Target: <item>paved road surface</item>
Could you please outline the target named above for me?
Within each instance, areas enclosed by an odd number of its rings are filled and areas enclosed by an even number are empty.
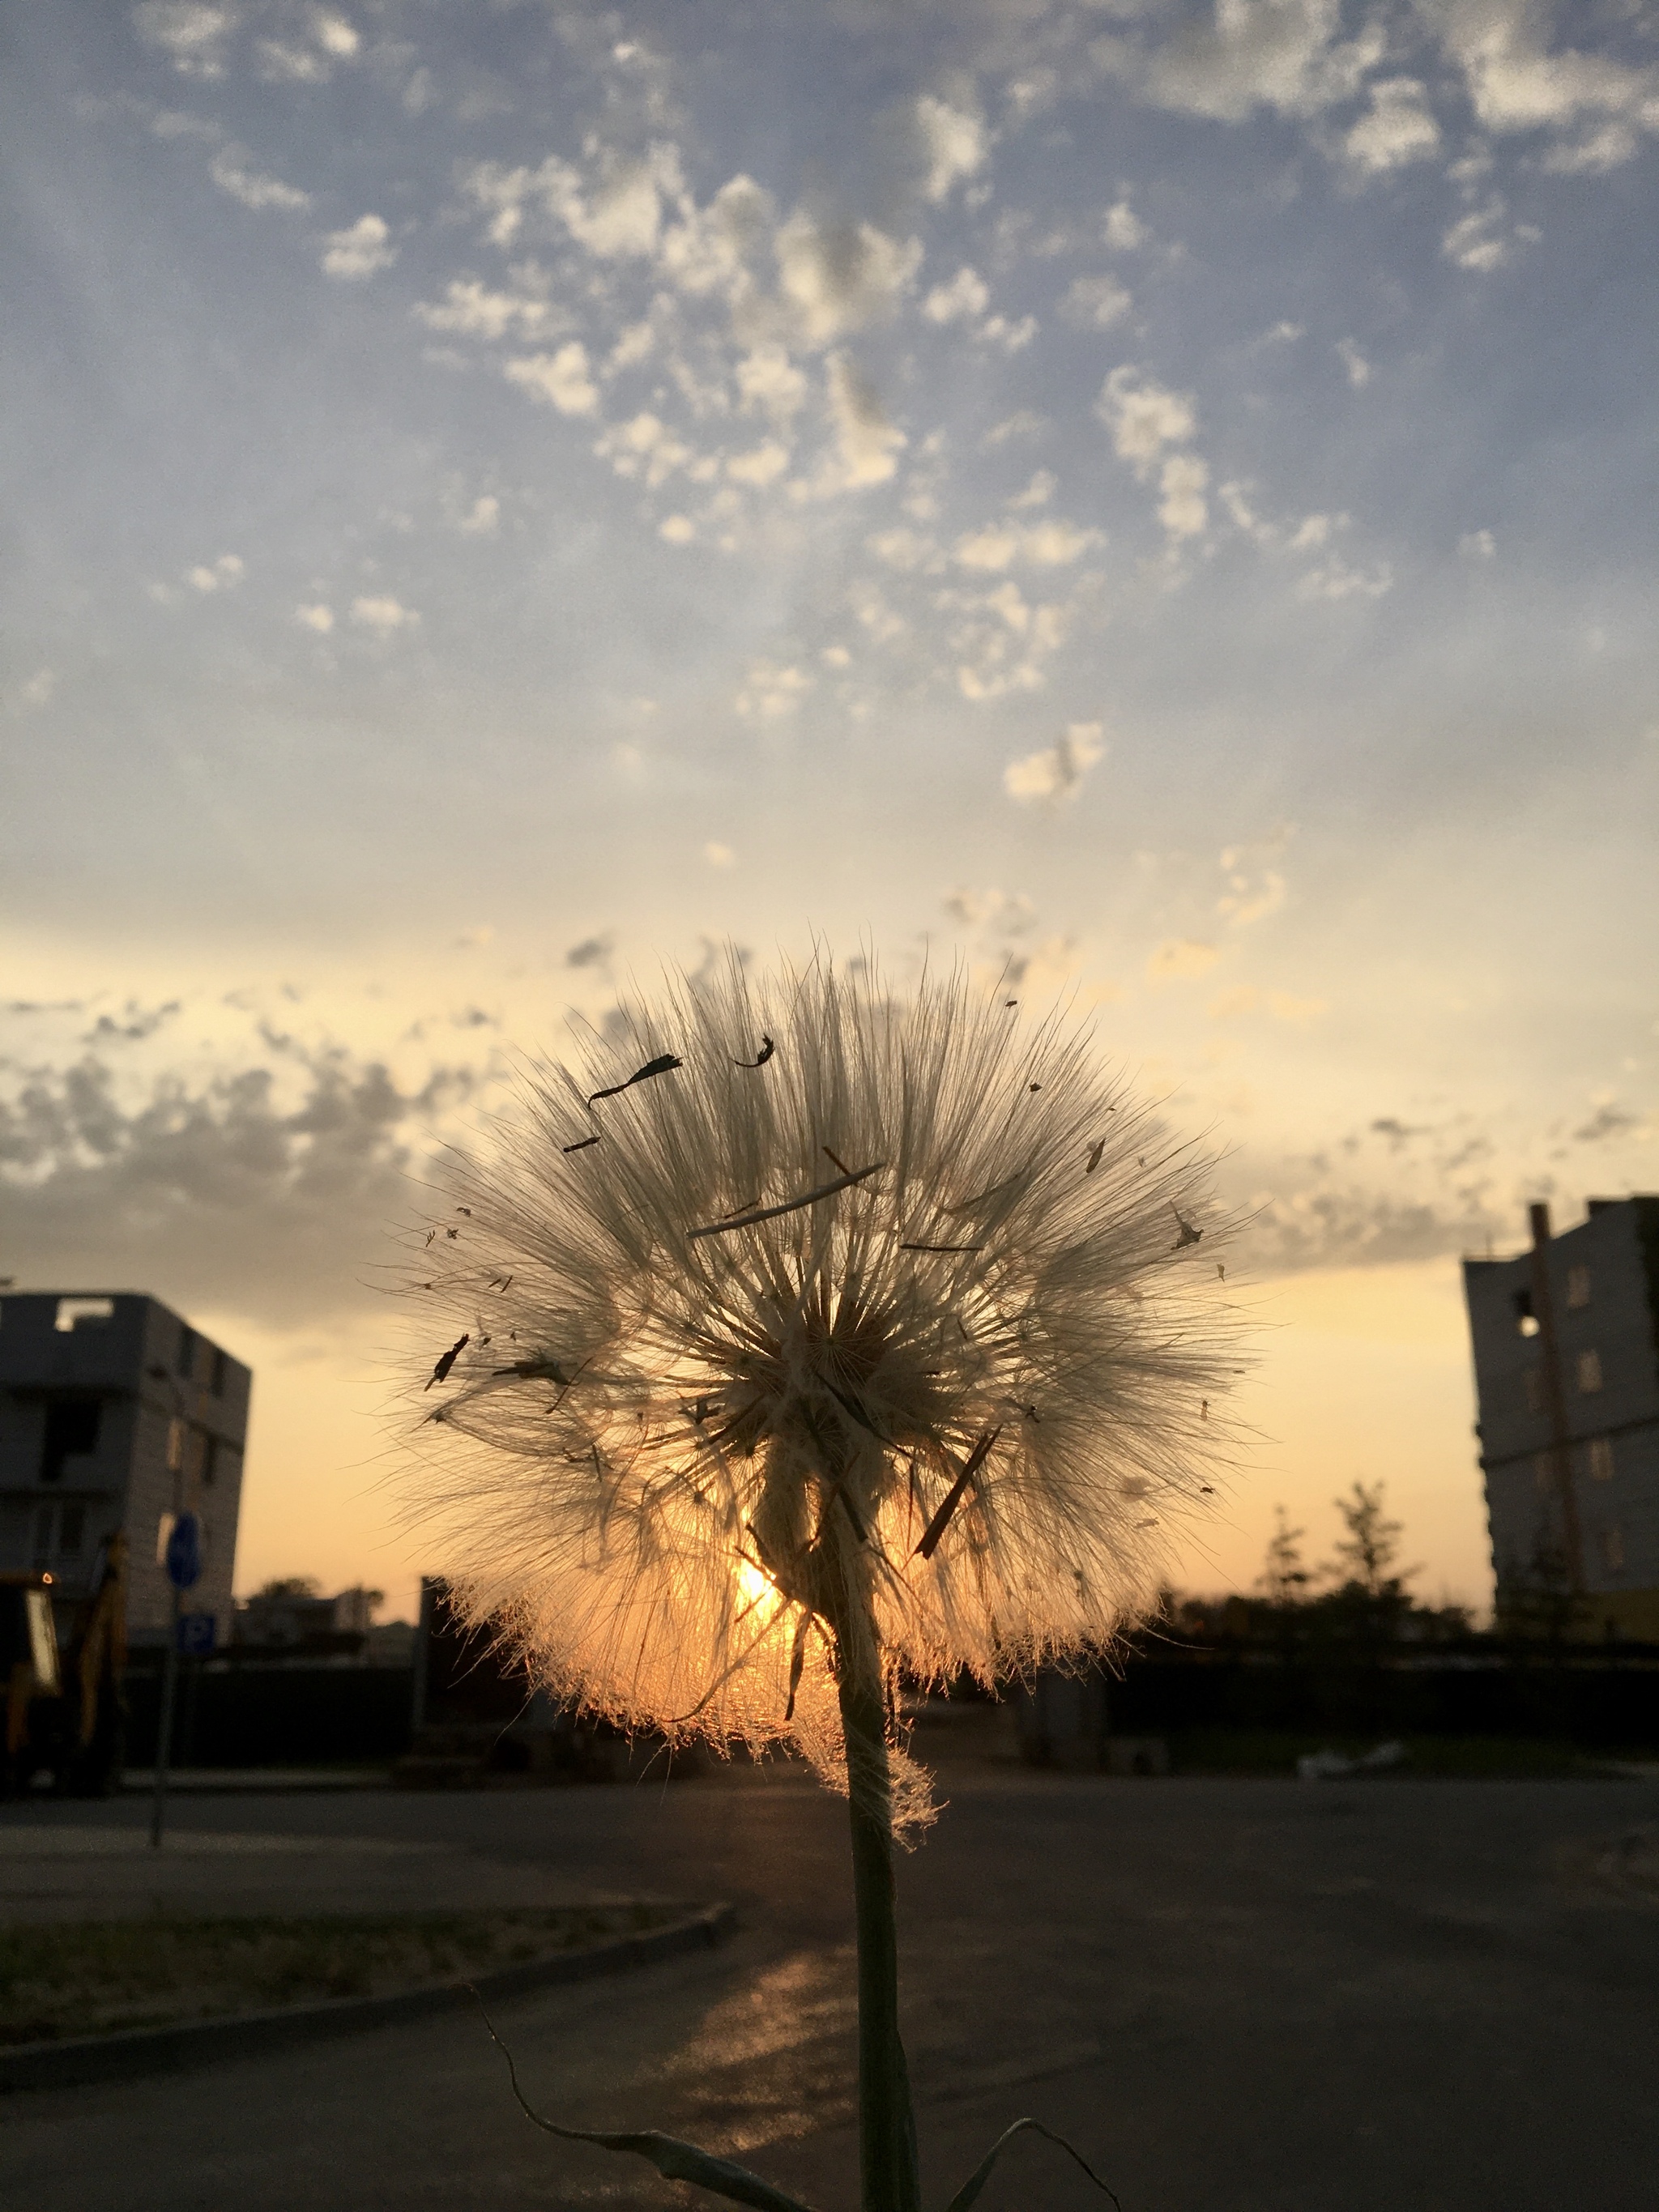
[[[978,1770],[949,1778],[950,1809],[902,1872],[908,2025],[931,2206],[941,2204],[1006,2119],[1028,2112],[1072,2136],[1137,2212],[1653,2212],[1659,2197],[1659,1899],[1641,1871],[1659,1825],[1659,1785],[1640,1782],[1532,1784],[1109,1781]],[[477,1856],[481,1883],[514,1865],[561,1885],[734,1900],[744,1927],[726,1948],[635,1976],[515,2002],[501,2020],[542,2106],[578,2124],[660,2124],[743,2157],[825,2211],[854,2206],[849,1933],[841,1808],[805,1783],[787,1779],[481,1796],[221,1799],[178,1806],[181,1828],[445,1844]],[[712,2202],[663,2186],[646,2169],[540,2136],[511,2106],[498,2059],[471,2021],[453,2016],[161,2081],[0,2098],[0,2199],[40,2212],[505,2212]],[[982,2212],[1065,2212],[1102,2203],[1049,2149],[1021,2147],[981,2200]],[[141,1819],[119,1805],[63,1809],[66,1825]]]

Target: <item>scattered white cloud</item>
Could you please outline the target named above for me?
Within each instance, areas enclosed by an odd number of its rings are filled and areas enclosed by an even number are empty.
[[[491,289],[478,279],[463,278],[448,283],[441,303],[416,302],[412,313],[428,329],[496,341],[510,333],[521,338],[557,335],[568,323],[548,299],[523,292]]]
[[[1213,967],[1220,956],[1215,945],[1189,939],[1170,939],[1160,943],[1148,958],[1146,971],[1148,980],[1155,985],[1168,981],[1195,980]]]
[[[1095,410],[1111,433],[1115,450],[1143,478],[1149,474],[1165,445],[1182,443],[1195,434],[1197,420],[1191,395],[1179,394],[1142,379],[1139,369],[1125,364],[1112,371],[1103,386]]]
[[[187,571],[185,579],[199,593],[209,594],[222,590],[234,590],[242,580],[246,572],[245,564],[240,557],[233,554],[221,555],[211,565],[198,565]]]
[[[805,400],[808,386],[805,374],[792,362],[787,350],[780,343],[770,342],[759,345],[737,362],[733,373],[744,412],[763,411],[781,426],[787,426]]]
[[[656,489],[672,474],[696,462],[695,450],[678,437],[657,414],[644,410],[626,422],[611,425],[597,441],[593,450],[599,458],[608,459],[617,474],[624,478],[642,480],[648,489]],[[564,412],[590,411],[566,404]],[[590,385],[591,405],[598,398]]]
[[[1031,410],[1021,409],[994,425],[984,433],[979,442],[981,450],[993,451],[1007,443],[1039,437],[1049,426],[1046,418]]]
[[[1476,273],[1488,274],[1504,265],[1510,258],[1510,242],[1502,231],[1506,210],[1502,198],[1495,196],[1482,207],[1470,211],[1449,226],[1442,238],[1442,253],[1457,266]]]
[[[790,459],[789,448],[775,440],[768,440],[754,449],[727,458],[725,472],[732,480],[760,489],[769,485],[787,471]]]
[[[1171,454],[1164,463],[1159,476],[1160,498],[1158,509],[1158,519],[1171,539],[1178,539],[1201,535],[1208,526],[1208,508],[1204,495],[1209,477],[1208,466],[1197,454]]]
[[[1441,145],[1441,130],[1429,106],[1425,85],[1414,78],[1401,76],[1375,81],[1369,88],[1370,108],[1351,127],[1341,143],[1347,159],[1358,170],[1372,174],[1383,173],[1435,155]]]
[[[397,248],[390,244],[389,226],[378,214],[366,213],[353,224],[326,236],[321,265],[325,274],[340,281],[363,281],[392,264],[397,258]]]
[[[715,841],[708,841],[702,848],[703,857],[708,864],[714,868],[723,870],[731,869],[735,864],[736,854],[729,845]]]
[[[1569,48],[1551,53],[1547,46],[1552,10],[1522,0],[1439,0],[1433,14],[1444,51],[1462,70],[1476,117],[1487,130],[1498,133],[1570,128],[1586,118],[1612,118],[1659,130],[1659,70],[1621,61],[1611,54],[1589,54]]]
[[[1209,18],[1188,17],[1176,35],[1160,45],[1114,32],[1096,40],[1093,52],[1103,70],[1125,82],[1148,103],[1173,112],[1236,123],[1263,106],[1287,117],[1311,118],[1355,96],[1366,74],[1382,59],[1386,41],[1380,22],[1365,23],[1353,40],[1343,40],[1341,0],[1222,0]]]
[[[141,40],[164,51],[181,74],[215,78],[223,74],[226,43],[234,25],[235,15],[231,7],[205,4],[204,0],[141,0],[131,14]]]
[[[1380,562],[1369,570],[1355,569],[1339,555],[1333,554],[1324,564],[1304,574],[1297,581],[1295,596],[1303,600],[1340,601],[1355,598],[1379,599],[1391,588],[1393,579],[1392,569],[1387,562]]]
[[[1459,556],[1467,561],[1480,562],[1493,559],[1496,552],[1496,541],[1492,530],[1483,528],[1466,534],[1460,538],[1457,547]]]
[[[501,515],[501,503],[497,495],[486,494],[478,496],[466,514],[459,519],[457,526],[463,534],[477,537],[494,535],[498,527]]]
[[[761,659],[750,664],[744,683],[734,702],[738,712],[747,718],[764,720],[781,719],[794,713],[813,685],[814,678],[799,667]]]
[[[990,299],[989,288],[971,266],[963,265],[950,283],[935,286],[923,300],[921,313],[930,320],[940,325],[974,319],[984,313]]]
[[[41,709],[49,705],[56,691],[58,681],[56,673],[49,665],[42,668],[20,685],[15,695],[19,704],[25,709]]]
[[[835,453],[827,457],[811,487],[820,495],[869,488],[889,481],[897,471],[897,455],[908,443],[903,433],[890,422],[879,395],[845,352],[830,356],[825,364],[826,401],[836,440]]]
[[[1000,572],[1018,564],[1048,568],[1070,564],[1087,550],[1105,542],[1104,534],[1096,528],[1081,526],[1059,517],[1024,525],[1004,521],[994,523],[958,538],[952,550],[952,557],[962,568],[980,572]]]
[[[866,222],[858,224],[823,222],[804,211],[798,211],[778,230],[774,243],[781,296],[793,313],[804,343],[818,349],[891,313],[913,282],[924,254],[920,240],[897,240]]]
[[[1109,274],[1074,278],[1060,303],[1060,313],[1064,319],[1079,327],[1105,330],[1121,319],[1133,307],[1133,297],[1128,290]]]
[[[1102,222],[1102,237],[1106,246],[1115,251],[1133,251],[1144,245],[1146,235],[1145,226],[1134,214],[1127,198],[1121,198],[1109,208]]]
[[[872,535],[866,542],[868,550],[885,565],[905,574],[921,571],[936,572],[944,566],[944,558],[934,538],[902,525]]]
[[[1004,789],[1010,797],[1021,803],[1067,799],[1074,796],[1089,769],[1103,757],[1105,750],[1102,724],[1074,722],[1052,746],[1008,763],[1003,773]]]
[[[599,404],[599,391],[592,378],[586,349],[580,341],[571,340],[550,355],[545,352],[508,360],[503,370],[507,379],[567,416],[593,414]]]
[[[1057,479],[1052,471],[1046,469],[1037,469],[1022,492],[1010,496],[1003,504],[1012,511],[1029,510],[1046,505],[1057,488]]]
[[[690,544],[697,535],[695,524],[684,514],[677,513],[668,516],[659,525],[658,536],[668,544],[678,547]]]
[[[332,609],[325,603],[301,604],[295,609],[295,619],[303,626],[319,635],[327,635],[333,629],[336,619]]]
[[[1371,364],[1352,337],[1346,337],[1337,343],[1334,350],[1343,362],[1351,386],[1359,390],[1369,384],[1373,373]]]
[[[257,211],[272,209],[293,212],[307,210],[313,204],[310,193],[250,168],[245,149],[229,143],[216,152],[208,169],[213,183],[244,206]]]
[[[944,204],[956,184],[978,173],[989,151],[989,138],[984,121],[977,113],[957,107],[933,95],[924,95],[915,101],[914,114],[927,167],[922,192],[930,204]]]
[[[418,624],[421,619],[418,613],[404,606],[396,598],[388,596],[362,596],[354,599],[351,608],[351,619],[354,623],[383,636],[388,636]]]

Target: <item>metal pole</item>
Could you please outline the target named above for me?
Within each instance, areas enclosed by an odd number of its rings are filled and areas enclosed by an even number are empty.
[[[158,1730],[149,1841],[152,1848],[160,1848],[163,1838],[166,1789],[170,1753],[178,1673],[179,1595],[175,1589],[172,1594],[171,1635],[166,1656]]]

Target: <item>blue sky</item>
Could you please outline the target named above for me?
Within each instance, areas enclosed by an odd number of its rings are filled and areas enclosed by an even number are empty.
[[[1357,1471],[1419,1480],[1429,1567],[1474,1595],[1484,1571],[1449,1272],[1459,1248],[1514,1239],[1523,1200],[1654,1187],[1655,360],[1659,17],[1651,8],[1461,0],[1163,4],[472,9],[149,0],[133,9],[15,13],[7,82],[0,441],[8,485],[0,727],[8,801],[0,816],[0,1159],[13,1227],[0,1273],[149,1285],[260,1352],[271,1502],[367,1449],[343,1413],[378,1320],[361,1282],[432,1141],[486,1109],[512,1048],[556,1048],[567,1006],[601,1017],[617,980],[731,935],[757,953],[872,944],[901,978],[929,950],[1082,995],[1109,1050],[1229,1147],[1229,1191],[1255,1218],[1242,1255],[1285,1323],[1255,1412],[1268,1442],[1215,1571],[1247,1580],[1273,1495],[1323,1500]],[[1295,1329],[1340,1308],[1362,1365],[1395,1331],[1423,1347],[1422,1420],[1355,1449],[1336,1407],[1297,1443]],[[249,1559],[325,1536],[272,1504]],[[378,1510],[359,1500],[337,1571],[356,1572]]]

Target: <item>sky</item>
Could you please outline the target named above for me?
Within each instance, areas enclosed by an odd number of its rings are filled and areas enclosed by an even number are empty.
[[[1516,0],[933,0],[594,6],[144,0],[137,7],[9,11],[1,145],[0,1272],[30,1287],[152,1290],[256,1369],[238,1587],[288,1572],[383,1587],[395,1613],[427,1567],[385,1484],[382,1267],[444,1141],[487,1130],[516,1069],[638,984],[734,941],[757,959],[874,954],[896,985],[953,957],[1036,999],[1069,991],[1111,1060],[1223,1152],[1222,1190],[1246,1219],[1229,1267],[1261,1323],[1241,1480],[1181,1566],[1189,1589],[1249,1589],[1278,1503],[1328,1558],[1339,1491],[1384,1480],[1424,1597],[1486,1604],[1491,1584],[1456,1259],[1524,1240],[1524,1206],[1659,1188],[1656,901],[1659,8]]]

